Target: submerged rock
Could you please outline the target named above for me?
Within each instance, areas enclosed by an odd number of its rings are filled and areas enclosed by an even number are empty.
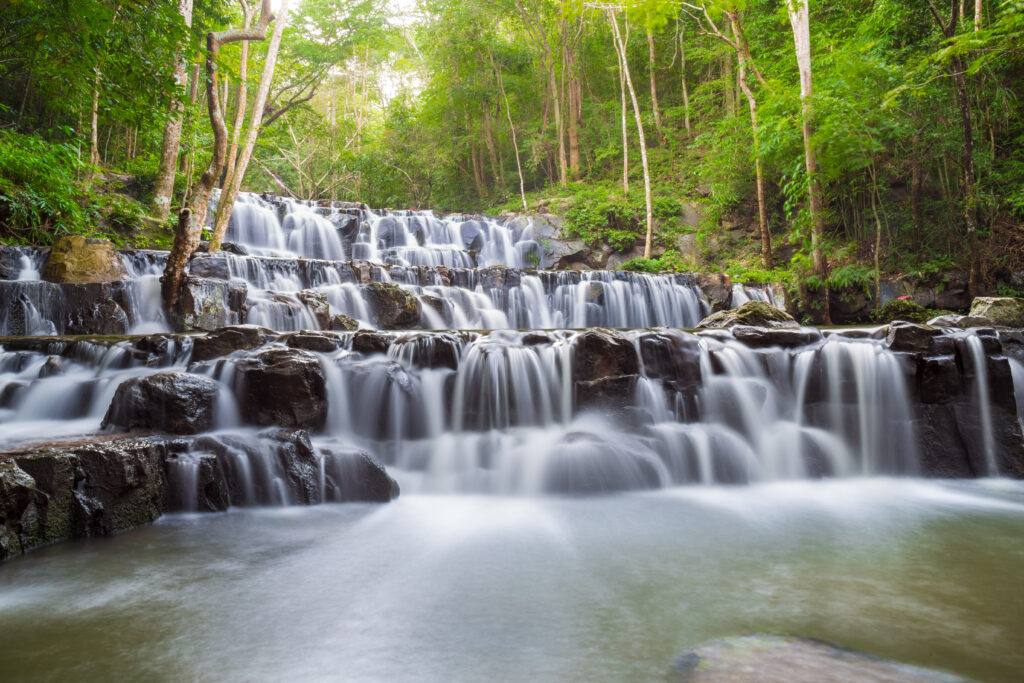
[[[786,681],[790,683],[846,683],[850,681],[866,681],[894,683],[935,683],[939,681],[961,681],[959,677],[895,662],[852,650],[821,640],[793,636],[771,635],[747,635],[708,642],[688,651],[673,663],[668,679],[675,683],[761,683],[765,681]]]
[[[987,321],[988,325],[1018,328],[1024,328],[1024,298],[994,297],[976,297],[972,304],[969,317]]]
[[[159,431],[174,434],[195,434],[208,431],[214,427],[214,408],[220,384],[208,377],[181,372],[162,372],[147,376],[127,379],[119,386],[103,421],[103,428],[113,427],[125,430]]]
[[[739,325],[752,327],[775,328],[798,328],[799,326],[796,320],[786,312],[761,301],[749,301],[735,309],[719,311],[705,318],[699,323],[698,328],[712,329],[733,327]]]
[[[126,279],[128,275],[120,257],[109,240],[83,237],[78,235],[70,235],[58,239],[51,249],[42,270],[42,278],[51,282],[77,284],[107,282]]]

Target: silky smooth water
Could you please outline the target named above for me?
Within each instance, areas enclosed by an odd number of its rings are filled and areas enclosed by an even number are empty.
[[[877,478],[821,482],[791,482],[738,487],[690,487],[589,499],[479,496],[407,496],[387,506],[339,505],[299,508],[234,510],[226,514],[174,516],[117,537],[60,544],[0,566],[0,656],[4,680],[65,680],[626,681],[661,680],[674,656],[707,639],[750,632],[784,632],[823,638],[866,652],[986,681],[1017,681],[1024,666],[1024,485],[1004,480],[945,483]]]

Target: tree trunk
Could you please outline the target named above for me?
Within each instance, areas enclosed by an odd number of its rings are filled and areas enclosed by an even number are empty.
[[[808,0],[787,0],[787,6],[794,37],[794,43],[800,77],[802,131],[805,151],[805,163],[808,180],[809,209],[812,228],[812,252],[814,271],[820,282],[820,288],[823,307],[823,320],[825,324],[832,324],[830,319],[827,263],[823,251],[824,231],[824,220],[817,160],[812,138],[813,124],[812,95],[813,95],[811,61]]]
[[[282,0],[280,7],[280,16],[275,25],[264,61],[264,67],[254,102],[246,136],[229,185],[222,194],[221,201],[223,208],[218,208],[214,230],[209,249],[211,253],[218,251],[227,229],[234,205],[243,180],[262,125],[263,114],[272,81],[284,28],[287,22],[287,14],[288,0]]]
[[[500,70],[496,68],[492,55],[488,53],[492,68],[495,72],[501,93],[504,101],[514,149],[518,173],[520,192],[524,213],[528,213],[528,207],[525,195],[525,186],[520,159],[520,153],[518,144],[516,131],[511,114],[508,97],[503,85],[503,78]]]
[[[629,153],[628,136],[626,86],[625,65],[616,41],[615,49],[619,70],[621,113],[622,145],[623,155],[623,163],[622,184],[624,194],[628,194],[629,190]],[[615,21],[614,16],[610,15],[611,21]]]
[[[911,174],[910,199],[912,221],[913,225],[913,243],[915,248],[919,248],[921,244],[924,230],[922,204],[923,170],[921,162],[921,145],[920,134],[915,132],[912,138],[912,148],[910,156]]]
[[[164,127],[159,166],[155,184],[152,212],[161,220],[166,220],[169,213],[174,188],[175,170],[183,122],[184,106],[180,91],[185,85],[187,63],[183,50],[176,56],[174,73],[176,88],[169,107],[169,116]],[[178,8],[186,26],[190,28],[192,23],[193,0],[179,0]]]
[[[680,68],[683,103],[684,107],[684,126],[687,133],[691,132],[690,106],[689,99],[688,86],[686,74],[685,42],[683,28],[681,29],[679,38],[680,48],[680,60],[681,64]]]
[[[578,70],[578,57],[574,49],[567,51],[569,77],[568,86],[569,110],[568,114],[569,118],[568,132],[569,144],[569,171],[572,178],[579,178],[581,173],[580,164],[579,129],[582,93]]]
[[[880,267],[880,253],[882,241],[882,224],[879,216],[878,205],[880,198],[878,189],[876,172],[872,163],[870,170],[870,175],[872,182],[872,189],[871,206],[874,217],[876,229],[874,250],[875,284],[875,306],[876,310],[881,308]]]
[[[563,185],[567,183],[568,173],[564,129],[564,124],[560,105],[561,96],[558,87],[554,64],[553,55],[549,60],[549,86],[551,90],[554,112],[556,132],[558,139],[558,161],[559,183]]]
[[[981,30],[983,17],[983,0],[975,0],[974,13],[974,31],[977,32]]]
[[[193,65],[190,76],[189,91],[189,111],[186,115],[184,121],[191,125],[191,107],[197,102],[199,93],[199,82],[202,64],[198,59]],[[194,148],[195,144],[194,139],[187,152],[183,149],[179,154],[179,171],[186,175],[186,184],[191,180],[187,171],[191,165],[191,159],[194,154]]]
[[[650,178],[647,155],[647,150],[640,109],[628,67],[626,49],[626,42],[620,32],[614,11],[609,10],[609,18],[612,24],[614,38],[617,44],[622,62],[623,71],[633,107],[640,145],[642,166],[644,176],[646,211],[646,232],[644,254],[644,258],[650,258],[652,249],[653,231],[653,214]],[[626,34],[628,39],[628,23]]]
[[[964,77],[964,66],[960,56],[952,58],[951,64],[953,71],[955,88],[960,111],[963,138],[964,204],[964,214],[967,232],[970,262],[969,275],[969,293],[971,297],[976,296],[980,283],[981,276],[976,214],[976,180],[974,166],[974,147],[972,118],[966,84]]]
[[[650,87],[655,126],[659,138],[663,143],[665,139],[657,96],[656,73],[656,60],[654,36],[652,31],[648,31],[647,36],[649,56],[649,69]]]
[[[190,205],[180,213],[173,245],[161,280],[163,300],[168,312],[173,312],[178,299],[189,259],[199,244],[212,190],[223,169],[227,150],[227,131],[223,118],[219,98],[216,59],[222,44],[244,40],[265,40],[267,27],[272,19],[271,0],[262,0],[260,21],[255,29],[232,29],[207,34],[207,54],[206,58],[208,111],[214,135],[214,147],[211,161],[193,190]]]
[[[491,170],[495,185],[504,185],[501,169],[498,161],[495,142],[493,134],[493,125],[489,103],[485,106],[483,114],[484,138],[488,153],[488,157],[490,162]]]
[[[736,110],[735,83],[735,76],[733,70],[733,64],[732,53],[726,53],[722,58],[722,65],[721,76],[723,84],[726,112],[729,117],[735,116]]]
[[[757,109],[757,102],[747,80],[749,55],[745,53],[745,45],[741,38],[742,32],[739,15],[733,11],[725,13],[730,21],[736,43],[739,66],[738,71],[738,83],[748,102],[752,129],[753,150],[755,166],[756,186],[759,215],[759,226],[762,245],[762,261],[765,268],[769,269],[773,267],[773,260],[770,231],[768,223],[759,141],[759,129]]]

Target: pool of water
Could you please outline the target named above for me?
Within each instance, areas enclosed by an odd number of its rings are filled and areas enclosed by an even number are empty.
[[[0,565],[0,659],[4,680],[71,680],[620,681],[661,680],[673,658],[701,641],[746,632],[783,632],[822,638],[877,655],[988,681],[1018,680],[1024,664],[1024,484],[999,480],[945,483],[877,478],[732,487],[690,487],[598,498],[515,498],[484,496],[406,496],[387,506],[350,505],[236,510],[220,515],[176,515],[120,536],[56,545]]]

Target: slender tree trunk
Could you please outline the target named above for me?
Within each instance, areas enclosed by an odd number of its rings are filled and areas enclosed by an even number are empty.
[[[974,11],[974,31],[977,32],[981,30],[983,18],[983,0],[975,0]]]
[[[923,173],[921,161],[921,142],[919,133],[915,132],[912,138],[912,148],[910,156],[911,174],[910,199],[912,221],[913,225],[913,243],[915,248],[920,248],[924,229],[923,222],[922,199]]]
[[[92,92],[90,126],[90,162],[91,168],[88,175],[88,183],[90,183],[95,174],[96,170],[100,163],[100,156],[98,144],[98,125],[99,93],[101,74],[98,65],[94,70],[94,76]]]
[[[477,191],[478,197],[483,199],[485,195],[485,185],[482,174],[481,165],[477,151],[477,147],[475,143],[471,142],[470,148],[472,168],[474,176],[474,180]]]
[[[722,78],[726,111],[729,117],[735,116],[736,110],[735,83],[735,75],[733,69],[733,62],[732,53],[726,53],[722,58]]]
[[[625,65],[616,43],[615,49],[619,70],[621,113],[622,147],[623,153],[623,164],[622,183],[624,195],[629,193],[629,150],[628,139],[626,85]],[[609,16],[614,21],[613,14]]]
[[[876,310],[881,308],[880,267],[880,253],[882,241],[882,224],[879,216],[878,205],[880,201],[876,172],[873,163],[870,169],[870,175],[872,182],[872,189],[871,206],[876,226],[874,252],[875,284],[875,306]]]
[[[815,274],[819,278],[822,297],[824,324],[831,324],[829,306],[829,293],[827,283],[827,264],[823,250],[824,232],[824,219],[819,180],[818,164],[812,138],[813,130],[813,119],[812,98],[813,94],[811,62],[808,0],[787,0],[787,6],[794,37],[794,42],[800,77],[802,131],[804,143],[806,172],[808,176],[808,202],[812,228],[812,255]]]
[[[504,101],[514,149],[518,173],[520,192],[524,213],[528,213],[528,207],[525,195],[525,186],[520,159],[520,153],[518,144],[516,131],[511,114],[508,98],[503,83],[503,77],[501,71],[496,68],[492,55],[488,53],[492,68],[495,72],[500,90]]]
[[[558,166],[559,184],[567,184],[568,172],[563,119],[561,109],[561,96],[558,87],[554,64],[554,60],[553,56],[549,56],[549,86],[551,90],[554,112],[556,133],[558,138]]]
[[[569,120],[568,130],[569,146],[569,170],[571,177],[575,179],[580,177],[579,127],[582,95],[578,70],[578,57],[574,48],[567,51],[567,56],[569,76],[568,87],[569,110],[568,114]]]
[[[191,127],[192,107],[197,103],[199,92],[199,84],[202,62],[197,60],[193,65],[189,78],[189,108],[184,118],[184,122]],[[190,165],[190,161],[194,153],[195,142],[194,138],[187,151],[182,149],[179,153],[179,171],[186,175],[186,186],[189,185],[191,180],[188,173],[186,172]],[[183,122],[183,129],[186,127]]]
[[[967,231],[970,263],[969,276],[969,292],[972,297],[976,296],[980,285],[981,275],[976,213],[977,202],[976,197],[976,179],[974,165],[974,147],[972,118],[969,99],[964,76],[964,66],[961,57],[955,57],[951,63],[954,73],[954,82],[960,111],[963,140],[964,204],[964,214]]]
[[[651,254],[653,237],[653,215],[650,177],[648,163],[645,137],[639,105],[628,67],[626,49],[627,44],[620,31],[614,11],[609,10],[609,18],[612,24],[613,33],[621,58],[627,86],[633,106],[635,121],[638,131],[645,188],[646,216],[646,232],[644,254],[644,258],[650,258]],[[628,22],[627,24],[626,36],[628,40]]]
[[[748,64],[749,56],[745,52],[745,45],[741,38],[740,17],[734,12],[727,12],[732,28],[737,47],[738,67],[738,83],[748,102],[752,129],[753,152],[755,165],[756,186],[759,216],[759,227],[762,245],[762,261],[765,268],[769,269],[773,267],[773,260],[770,231],[768,223],[759,140],[759,128],[757,108],[757,102],[748,82]]]
[[[687,133],[691,133],[690,105],[689,100],[688,85],[686,73],[685,41],[684,36],[684,30],[681,26],[679,39],[680,55],[680,65],[682,93],[684,109],[684,126]]]
[[[219,209],[209,248],[210,253],[218,251],[227,229],[234,206],[262,125],[263,115],[272,81],[284,28],[287,22],[287,14],[288,0],[282,0],[280,7],[280,16],[275,24],[264,62],[264,67],[254,102],[246,136],[229,185],[222,194],[223,209]]]
[[[496,185],[504,185],[501,169],[498,161],[496,147],[493,132],[493,125],[489,103],[485,106],[483,114],[484,139],[487,149],[493,178]]]
[[[652,31],[648,31],[647,35],[649,58],[649,70],[650,88],[655,126],[659,138],[663,143],[665,138],[662,123],[658,101],[657,92],[656,75],[657,71],[656,66],[655,40]]]
[[[219,99],[216,59],[222,44],[244,40],[265,40],[267,27],[272,19],[271,0],[262,0],[260,21],[255,29],[233,29],[207,34],[207,56],[206,60],[208,111],[214,134],[214,145],[213,154],[209,165],[195,186],[189,206],[180,213],[173,245],[161,280],[163,300],[168,311],[173,312],[178,299],[189,259],[199,244],[212,190],[223,169],[227,150],[227,133]]]
[[[152,212],[161,220],[166,220],[169,213],[174,188],[175,170],[183,123],[184,107],[180,91],[185,85],[187,63],[183,49],[176,57],[174,74],[175,78],[176,90],[171,100],[169,117],[164,127],[160,161],[155,184]],[[190,28],[192,23],[193,0],[179,0],[178,5],[179,12],[183,17],[185,26]]]

